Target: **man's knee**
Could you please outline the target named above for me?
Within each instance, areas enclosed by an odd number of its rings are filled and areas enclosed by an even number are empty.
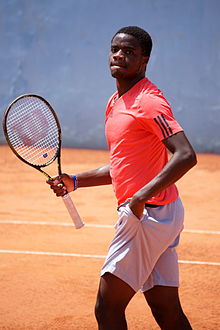
[[[104,317],[105,320],[107,311],[108,310],[106,305],[104,303],[103,299],[99,296],[98,296],[96,301],[95,308],[95,316],[99,324],[101,322]]]
[[[157,321],[160,325],[165,323],[168,320],[172,320],[173,324],[174,323],[178,322],[178,320],[181,314],[182,309],[179,301],[178,292],[177,288],[171,288],[159,287],[159,286],[154,288],[148,292],[145,293],[145,297],[149,306],[150,306],[153,315]]]
[[[95,306],[95,315],[97,320],[100,320],[115,316],[118,314],[124,313],[124,307],[114,303],[114,301],[111,301],[107,299],[105,299],[100,295],[98,294]]]
[[[181,314],[181,310],[179,305],[171,302],[169,305],[165,305],[158,303],[159,304],[155,303],[149,304],[150,307],[153,315],[159,324],[161,325],[166,324],[169,320],[169,323],[176,324],[177,324]]]
[[[114,315],[114,306],[109,300],[105,299],[99,294],[98,294],[95,306],[95,315],[98,322],[98,323],[102,323],[108,319],[111,318],[111,315]]]
[[[98,295],[97,300],[95,306],[95,316],[100,329],[112,330],[113,329],[117,330],[118,329],[127,329],[126,321],[125,317],[124,308],[120,306],[117,306],[109,301],[105,301],[103,298]]]

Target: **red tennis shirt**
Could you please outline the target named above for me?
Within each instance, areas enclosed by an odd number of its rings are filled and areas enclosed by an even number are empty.
[[[170,106],[160,90],[145,77],[137,83],[127,92],[118,99],[118,92],[114,93],[107,103],[105,128],[106,136],[110,151],[110,173],[114,190],[119,205],[132,198],[135,193],[154,178],[163,168],[168,161],[168,155],[167,150],[162,141],[172,135],[183,130],[174,117]],[[146,201],[148,203],[162,205],[167,204],[177,199],[178,195],[178,191],[174,183],[157,195]]]

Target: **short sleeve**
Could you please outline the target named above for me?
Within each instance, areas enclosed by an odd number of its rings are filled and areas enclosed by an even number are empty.
[[[143,95],[140,101],[137,119],[146,130],[150,131],[154,134],[161,140],[163,140],[183,130],[183,129],[176,120],[173,115],[172,110],[169,104],[165,98],[161,95],[151,95]]]

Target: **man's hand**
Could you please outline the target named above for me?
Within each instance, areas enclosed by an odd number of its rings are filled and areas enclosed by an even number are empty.
[[[129,204],[129,206],[134,215],[139,219],[141,219],[142,218],[145,205],[145,201],[141,201],[137,199],[134,195]]]
[[[74,190],[74,185],[73,178],[70,176],[66,174],[62,174],[62,175],[56,177],[51,180],[47,180],[46,182],[50,185],[50,187],[56,195],[57,196],[63,196],[68,192],[70,192]]]

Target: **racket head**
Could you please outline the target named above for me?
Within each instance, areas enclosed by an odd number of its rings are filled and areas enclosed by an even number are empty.
[[[25,94],[18,97],[9,105],[4,114],[3,119],[3,130],[8,144],[18,158],[27,164],[39,170],[44,167],[52,163],[58,157],[58,164],[59,174],[61,173],[60,164],[60,153],[62,140],[60,124],[57,116],[51,105],[41,96],[33,94]]]

